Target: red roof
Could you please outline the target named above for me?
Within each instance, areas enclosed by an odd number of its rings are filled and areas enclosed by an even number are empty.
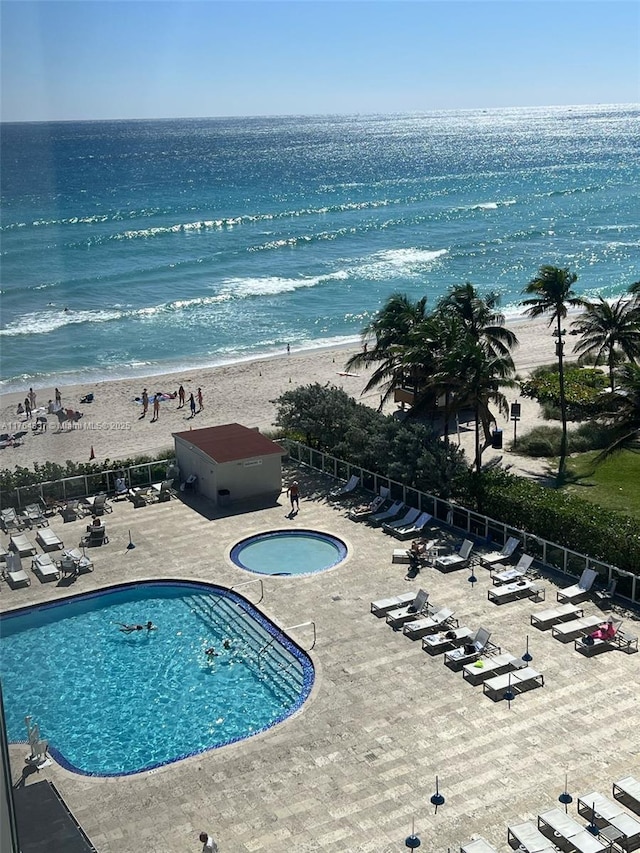
[[[248,428],[237,423],[173,433],[174,437],[189,443],[203,452],[217,463],[222,463],[274,454],[282,455],[285,451],[281,446],[264,436],[256,430]]]

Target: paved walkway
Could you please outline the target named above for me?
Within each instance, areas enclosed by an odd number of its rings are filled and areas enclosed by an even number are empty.
[[[489,572],[478,568],[479,583],[472,589],[466,571],[444,575],[427,568],[418,578],[436,602],[454,609],[462,625],[487,627],[501,648],[522,655],[528,634],[535,667],[545,674],[545,686],[517,697],[509,710],[505,702],[495,703],[413,642],[370,614],[370,601],[419,586],[404,581],[405,567],[391,564],[392,540],[381,531],[348,520],[344,505],[326,502],[327,483],[301,471],[302,502],[299,515],[290,521],[284,495],[280,505],[218,517],[203,505],[190,506],[178,500],[139,509],[120,501],[106,518],[110,543],[92,551],[96,571],[81,576],[70,589],[34,581],[29,589],[2,588],[2,608],[36,603],[118,582],[157,577],[208,580],[230,586],[251,578],[228,561],[230,546],[241,537],[269,529],[310,527],[335,533],[350,545],[348,561],[334,570],[304,578],[265,578],[262,608],[281,627],[314,619],[319,639],[311,655],[318,670],[314,690],[300,713],[258,737],[154,771],[120,779],[96,779],[76,775],[55,765],[27,779],[51,778],[101,853],[140,853],[143,849],[183,853],[199,850],[197,835],[203,828],[216,836],[222,853],[305,851],[372,851],[388,853],[402,850],[414,817],[425,851],[457,851],[460,845],[480,835],[505,852],[507,824],[522,821],[558,804],[567,771],[573,796],[595,789],[609,795],[612,780],[640,771],[639,704],[640,656],[613,651],[588,659],[529,625],[529,613],[555,603],[555,589],[548,580],[546,603],[523,601],[497,606],[488,601]],[[76,545],[86,522],[63,523],[56,519],[52,526],[67,545]],[[10,747],[14,781],[24,768],[25,745]],[[446,802],[436,815],[430,801],[437,773]],[[306,648],[311,634],[303,629],[294,636]],[[136,549],[126,551],[130,529]],[[593,602],[586,602],[586,613],[598,612]]]

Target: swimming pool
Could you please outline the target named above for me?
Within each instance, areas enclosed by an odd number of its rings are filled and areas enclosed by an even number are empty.
[[[347,555],[347,547],[343,541],[332,535],[311,530],[278,530],[259,534],[247,538],[237,543],[230,552],[230,559],[239,567],[258,574],[277,575],[303,575],[324,571],[335,566],[344,560]]]
[[[3,684],[8,737],[11,742],[26,740],[25,716],[30,715],[50,744],[51,754],[67,768],[88,775],[124,775],[158,767],[204,751],[250,737],[281,722],[300,708],[310,693],[315,675],[310,657],[244,598],[223,588],[201,583],[154,581],[121,586],[0,615],[0,674]],[[145,624],[150,619],[157,629],[122,632],[119,624]],[[216,656],[208,656],[205,650],[215,648]]]

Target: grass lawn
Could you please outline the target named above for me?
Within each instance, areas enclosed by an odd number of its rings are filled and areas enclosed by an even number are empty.
[[[616,510],[640,518],[640,452],[622,451],[595,467],[593,461],[599,452],[589,452],[567,459],[567,471],[569,475],[569,481],[564,490],[609,509]]]

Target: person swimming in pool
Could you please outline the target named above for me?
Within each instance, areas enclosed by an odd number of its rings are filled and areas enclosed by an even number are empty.
[[[123,623],[116,623],[121,626],[120,631],[124,633],[130,633],[136,631],[141,631],[146,629],[148,631],[156,630],[157,628],[150,619],[145,625],[136,624],[134,625],[130,625]]]
[[[219,656],[214,647],[210,647],[205,650],[205,654],[207,658],[207,662],[212,663],[215,658]]]

